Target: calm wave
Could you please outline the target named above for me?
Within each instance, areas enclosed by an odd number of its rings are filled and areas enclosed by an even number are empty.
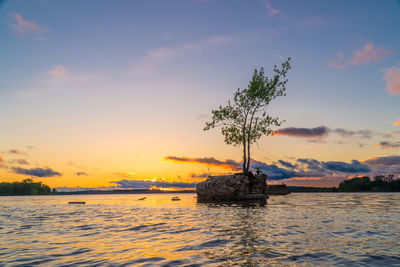
[[[93,195],[71,196],[36,196],[0,197],[0,265],[12,266],[19,265],[50,265],[108,266],[113,265],[164,266],[272,266],[310,265],[321,266],[400,266],[400,194],[390,193],[342,194],[329,193],[319,194],[313,193],[271,197],[266,206],[237,206],[196,204],[195,194],[180,194],[181,201],[171,201],[171,194],[148,195],[144,201],[136,200],[146,195]],[[86,205],[68,205],[68,201],[86,201]]]

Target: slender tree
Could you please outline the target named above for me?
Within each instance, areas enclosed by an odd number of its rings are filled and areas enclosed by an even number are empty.
[[[243,173],[249,172],[251,158],[250,153],[251,145],[264,135],[268,136],[273,132],[270,126],[280,126],[283,122],[277,117],[273,117],[267,114],[267,109],[271,101],[277,97],[286,95],[286,85],[288,81],[286,77],[287,72],[291,67],[289,57],[284,63],[282,63],[280,68],[275,65],[273,69],[273,74],[271,78],[265,76],[263,67],[258,70],[256,68],[247,88],[243,89],[238,88],[234,95],[233,100],[228,102],[227,106],[220,106],[216,109],[212,110],[212,119],[205,124],[204,131],[209,130],[216,127],[220,127],[226,143],[235,146],[242,146],[243,150]]]

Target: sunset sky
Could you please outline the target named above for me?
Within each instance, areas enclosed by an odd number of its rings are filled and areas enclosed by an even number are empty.
[[[275,64],[280,64],[288,57],[292,57],[292,69],[288,72],[287,96],[277,98],[269,108],[270,114],[285,120],[274,136],[263,137],[252,148],[253,167],[259,167],[269,175],[269,182],[293,185],[334,186],[346,178],[362,175],[400,173],[400,1],[310,1],[272,0],[91,1],[0,1],[0,183],[32,178],[59,189],[108,187],[123,188],[145,188],[152,185],[182,188],[192,187],[207,176],[238,171],[242,155],[240,148],[226,145],[218,128],[204,133],[203,129],[212,109],[230,100],[236,88],[245,88],[255,68],[264,67],[268,75]]]

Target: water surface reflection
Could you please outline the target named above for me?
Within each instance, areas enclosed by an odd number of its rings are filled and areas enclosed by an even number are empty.
[[[367,266],[400,266],[400,229],[399,224],[400,212],[396,205],[400,202],[400,194],[391,193],[361,194],[295,194],[271,197],[265,206],[258,206],[197,204],[194,194],[179,194],[181,201],[171,201],[172,195],[148,195],[141,201],[136,200],[146,195],[102,195],[68,196],[0,197],[0,261],[6,265],[90,265],[186,266],[239,266],[344,265]],[[67,205],[68,201],[86,201],[87,205]]]

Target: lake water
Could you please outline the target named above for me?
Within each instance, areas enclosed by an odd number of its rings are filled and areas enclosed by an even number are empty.
[[[171,201],[172,194],[152,194],[142,201],[136,200],[146,195],[134,195],[28,196],[0,197],[0,265],[8,266],[41,264],[47,266],[57,265],[103,266],[245,266],[400,266],[400,193],[364,193],[359,194],[323,193],[295,194],[271,197],[266,206],[238,206],[197,204],[195,194],[180,194],[181,201]],[[86,201],[86,205],[68,205],[68,201]]]

